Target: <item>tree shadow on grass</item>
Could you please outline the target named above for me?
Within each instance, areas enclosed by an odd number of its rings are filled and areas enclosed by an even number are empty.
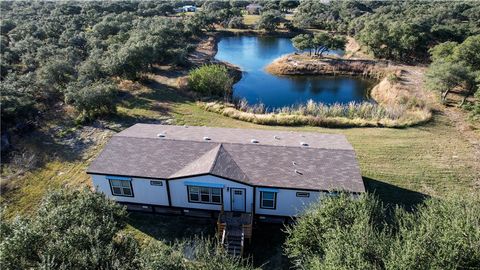
[[[379,200],[383,202],[387,208],[392,208],[398,206],[405,208],[407,210],[413,210],[417,205],[422,203],[425,200],[429,198],[429,196],[425,194],[403,188],[384,182],[366,177],[363,177],[364,182],[367,192],[372,193],[379,198]]]
[[[128,222],[131,226],[154,239],[169,243],[172,243],[186,239],[192,239],[199,236],[211,237],[215,237],[215,225],[216,220],[207,218],[201,218],[182,216],[147,213],[135,212],[131,212],[129,216]]]
[[[246,256],[253,260],[253,265],[256,267],[260,267],[265,270],[274,269],[285,269],[283,270],[291,269],[292,265],[290,263],[288,258],[283,254],[283,245],[287,236],[285,232],[284,233],[285,225],[283,224],[257,223],[254,229],[251,245],[247,243],[245,251],[245,256]]]

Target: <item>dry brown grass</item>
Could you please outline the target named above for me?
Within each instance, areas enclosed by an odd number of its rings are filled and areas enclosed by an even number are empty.
[[[311,126],[332,127],[340,128],[343,127],[385,127],[400,128],[412,126],[428,122],[432,116],[430,110],[422,109],[410,110],[405,113],[398,119],[390,119],[386,117],[377,119],[368,119],[356,117],[355,118],[341,117],[329,117],[308,115],[289,113],[261,113],[247,112],[236,109],[233,105],[228,105],[218,102],[210,102],[208,103],[198,103],[201,107],[210,112],[214,112],[231,118],[256,124],[267,125],[296,126],[303,126],[307,125]]]

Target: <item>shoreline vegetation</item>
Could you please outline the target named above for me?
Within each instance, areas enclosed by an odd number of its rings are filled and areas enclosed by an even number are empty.
[[[302,125],[329,127],[382,127],[401,128],[423,124],[431,120],[432,112],[423,92],[422,80],[414,84],[420,84],[420,89],[411,89],[407,83],[409,73],[404,67],[393,64],[388,61],[364,59],[353,59],[327,56],[321,58],[304,54],[293,53],[279,58],[275,60],[264,69],[268,72],[279,76],[288,75],[292,76],[313,75],[342,75],[366,77],[378,81],[369,93],[375,103],[368,102],[328,105],[321,103],[317,103],[310,100],[306,103],[270,110],[262,104],[249,104],[244,100],[229,102],[222,101],[198,102],[199,106],[207,111],[217,113],[231,118],[256,124],[269,125],[297,126]],[[208,39],[209,43],[214,42],[215,46],[209,46],[211,50],[209,62],[226,65],[229,70],[235,70],[235,75],[234,83],[241,79],[241,70],[233,65],[213,59],[217,49],[218,40],[226,33],[221,33]]]

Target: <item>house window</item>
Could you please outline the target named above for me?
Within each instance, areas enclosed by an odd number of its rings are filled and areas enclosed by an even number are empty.
[[[260,193],[260,208],[269,209],[275,209],[276,207],[276,193],[274,192],[269,192],[263,191],[261,192]]]
[[[309,197],[310,195],[310,193],[306,192],[297,192],[296,195],[296,197]]]
[[[110,183],[112,194],[116,196],[122,196],[133,197],[133,191],[130,180],[119,180],[109,179]]]
[[[203,187],[193,186],[187,186],[188,190],[188,196],[189,202],[204,203],[217,204],[221,204],[222,202],[222,189],[220,188]]]
[[[152,180],[150,181],[150,185],[157,186],[163,186],[163,182],[162,181]]]

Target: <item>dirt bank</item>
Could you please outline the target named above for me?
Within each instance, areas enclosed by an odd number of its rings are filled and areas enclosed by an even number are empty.
[[[345,75],[370,77],[380,79],[387,75],[389,73],[396,72],[396,68],[387,61],[381,61],[362,59],[326,58],[311,57],[303,54],[291,54],[279,58],[274,61],[265,68],[266,71],[272,74],[279,75]]]

